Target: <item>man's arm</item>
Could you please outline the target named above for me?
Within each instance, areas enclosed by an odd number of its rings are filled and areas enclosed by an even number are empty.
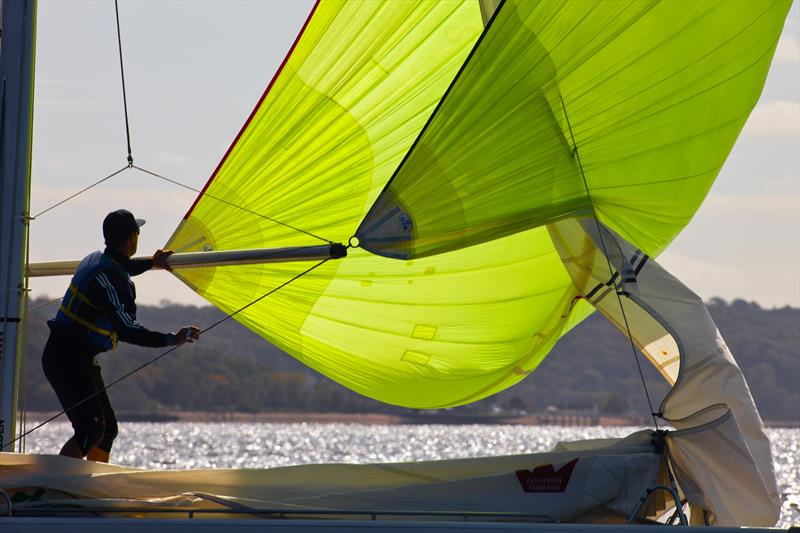
[[[122,273],[111,268],[96,275],[89,285],[88,289],[90,300],[104,310],[118,335],[119,340],[140,346],[159,347],[171,345],[176,343],[175,335],[150,330],[142,326],[136,319],[136,309],[127,280]]]
[[[162,269],[170,271],[173,269],[167,264],[167,258],[174,252],[171,250],[158,249],[151,258],[131,259],[128,264],[127,271],[130,276],[136,276],[152,268]]]
[[[127,271],[130,276],[136,276],[149,270],[154,267],[152,258],[142,258],[140,259],[132,259],[129,261]]]

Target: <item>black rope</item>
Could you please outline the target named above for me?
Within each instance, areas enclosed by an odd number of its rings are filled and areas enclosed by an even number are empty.
[[[124,72],[122,46],[121,41],[121,35],[118,5],[118,0],[115,0],[116,23],[118,38],[118,44],[122,85],[123,100],[125,120],[125,124],[127,141],[127,155],[128,167],[133,166],[133,161],[131,145],[131,140],[127,104],[126,89]]]
[[[561,97],[561,103],[565,118],[572,141],[573,149],[587,194],[605,258],[608,266],[610,276],[614,276],[614,270],[610,261],[602,230],[582,165],[577,144],[575,140],[574,136],[563,99]],[[656,430],[659,430],[657,419],[643,373],[638,352],[635,345],[623,303],[619,291],[615,290],[616,295],[637,367],[654,424]],[[624,292],[624,276],[620,276],[620,285]]]
[[[129,166],[126,166],[101,179],[96,182],[73,194],[31,217],[33,220],[40,216],[71,200],[89,190],[113,177],[130,168]]]
[[[176,345],[118,378],[101,389],[86,397],[72,405],[62,410],[48,419],[10,441],[0,445],[0,449],[4,449],[8,446],[27,436],[60,416],[95,397],[105,391],[167,355],[178,349],[182,345]],[[200,331],[201,335],[216,327],[236,315],[305,275],[332,259],[332,256],[324,259],[297,275],[276,287],[232,313],[227,315],[211,325]]]
[[[197,193],[235,208],[277,224],[320,240],[332,245],[333,241],[320,236],[313,233],[280,221],[252,210],[246,208],[222,198],[217,197],[201,190],[164,176],[135,165],[130,168],[135,169],[178,186]]]

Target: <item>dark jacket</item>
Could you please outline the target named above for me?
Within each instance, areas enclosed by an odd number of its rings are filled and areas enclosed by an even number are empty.
[[[135,286],[131,278],[152,268],[152,261],[148,259],[132,260],[108,248],[103,252],[95,252],[84,258],[75,273],[55,318],[48,323],[52,329],[61,328],[86,341],[99,352],[115,348],[117,340],[142,346],[159,347],[174,344],[174,335],[150,330],[139,324],[136,317]]]

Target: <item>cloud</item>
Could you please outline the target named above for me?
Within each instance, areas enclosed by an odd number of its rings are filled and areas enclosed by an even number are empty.
[[[749,282],[750,276],[744,270],[729,262],[716,262],[694,258],[683,254],[667,250],[658,258],[658,262],[690,286],[708,286],[711,280],[718,280],[714,285],[720,286],[719,280],[724,280],[725,285],[740,287],[744,284]]]
[[[787,221],[795,223],[800,217],[800,197],[794,194],[757,194],[723,195],[711,193],[706,199],[703,205],[704,216],[708,215],[721,217],[730,216],[745,218],[751,218],[766,219],[774,221]]]
[[[66,99],[35,98],[34,107],[37,108],[65,108],[88,109],[97,109],[107,107],[106,105],[90,100]]]
[[[796,38],[784,36],[779,39],[775,54],[775,61],[782,63],[795,64],[800,64],[800,43]]]
[[[774,100],[758,104],[751,114],[743,130],[743,134],[750,136],[765,137],[800,137],[800,102],[788,100]]]
[[[189,156],[182,154],[164,152],[158,153],[158,158],[159,162],[180,166],[186,166],[190,164],[191,160]]]
[[[704,259],[668,250],[657,259],[661,265],[705,300],[715,297],[721,297],[730,301],[739,298],[756,301],[762,306],[779,307],[790,305],[795,307],[800,305],[800,292],[796,270],[796,264],[769,264],[758,258],[744,259],[735,259],[730,256],[721,257],[717,260]],[[765,281],[764,276],[768,276],[770,281]]]
[[[62,160],[58,159],[53,159],[45,162],[46,169],[50,171],[55,171],[62,172],[70,169],[70,165],[66,162]]]

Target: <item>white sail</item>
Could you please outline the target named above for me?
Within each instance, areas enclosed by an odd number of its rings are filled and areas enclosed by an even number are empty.
[[[717,525],[774,525],[779,517],[780,503],[768,438],[744,377],[701,299],[667,271],[617,234],[592,219],[587,218],[560,222],[548,228],[574,283],[584,297],[624,333],[631,338],[672,387],[659,409],[661,417],[678,430],[667,435],[668,450],[681,487],[692,506],[707,512],[710,523]]]

